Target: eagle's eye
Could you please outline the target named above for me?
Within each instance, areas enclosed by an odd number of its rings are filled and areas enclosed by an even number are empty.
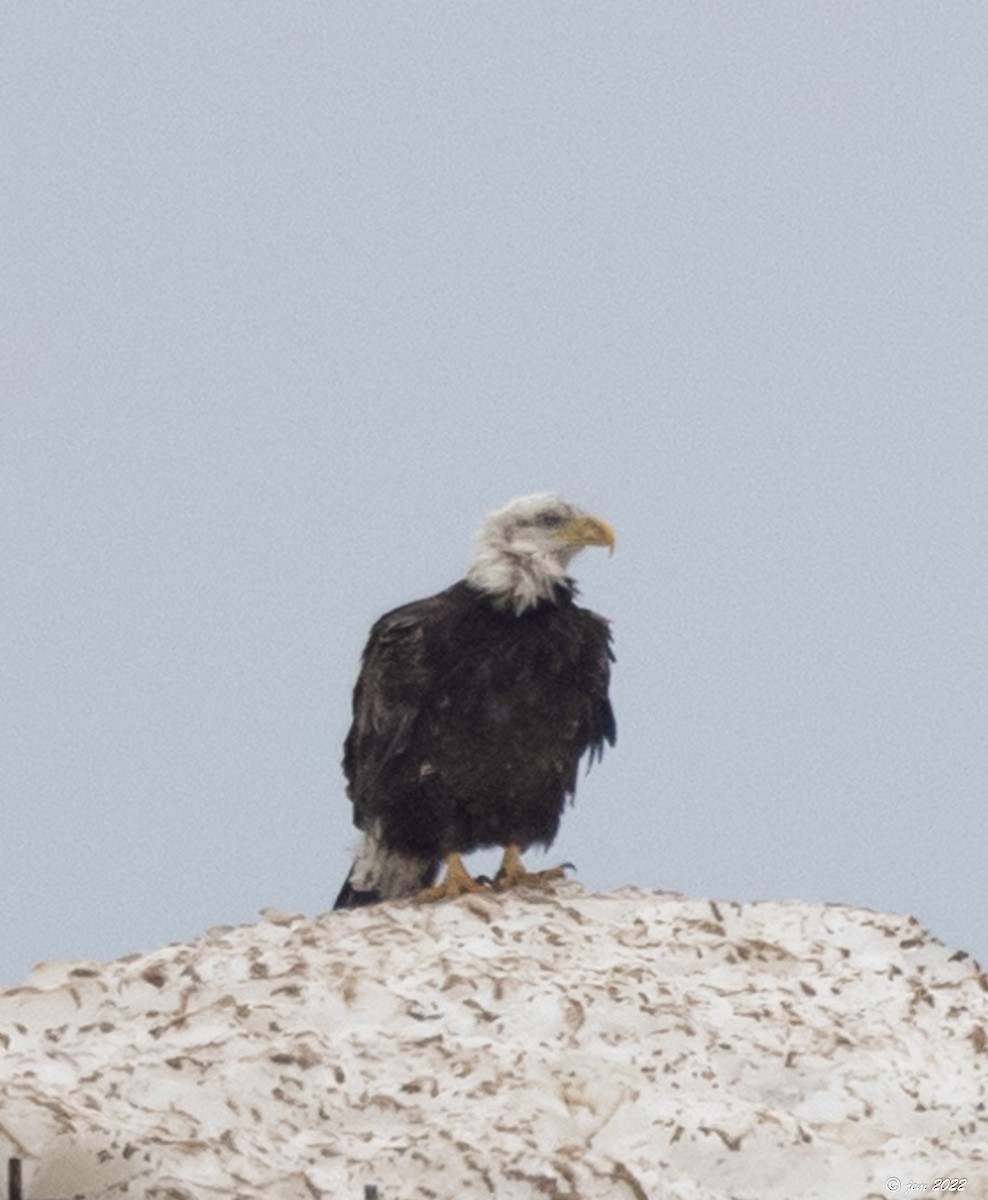
[[[553,512],[549,512],[540,515],[537,519],[538,524],[542,525],[548,528],[553,528],[561,526],[564,522],[564,518],[561,514]]]

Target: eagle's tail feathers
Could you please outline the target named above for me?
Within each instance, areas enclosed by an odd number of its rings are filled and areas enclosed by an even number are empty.
[[[387,848],[373,835],[367,834],[334,905],[335,909],[361,907],[385,900],[407,898],[416,895],[434,882],[441,864],[440,859],[428,859],[407,855]]]

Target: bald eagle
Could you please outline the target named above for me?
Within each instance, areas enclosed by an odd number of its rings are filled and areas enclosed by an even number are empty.
[[[484,519],[465,578],[438,594],[389,611],[372,626],[353,696],[353,721],[344,745],[343,766],[355,824],[364,836],[335,908],[352,907],[405,896],[438,899],[484,888],[468,874],[460,856],[481,847],[502,846],[505,854],[496,881],[499,888],[559,876],[562,869],[529,875],[520,854],[533,843],[548,846],[555,837],[565,803],[574,796],[579,758],[588,750],[590,764],[616,739],[616,726],[608,695],[611,655],[609,622],[575,603],[576,587],[566,570],[571,559],[586,545],[615,546],[612,526],[555,496],[539,494],[517,498]],[[432,886],[444,861],[445,881]]]

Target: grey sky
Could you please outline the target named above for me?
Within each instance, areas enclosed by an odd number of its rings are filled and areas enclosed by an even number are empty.
[[[554,489],[614,522],[620,543],[614,559],[589,551],[575,565],[586,603],[615,621],[618,746],[586,777],[553,851],[595,889],[629,882],[716,897],[830,899],[914,913],[943,939],[988,958],[983,878],[986,835],[988,328],[988,10],[982,4],[282,3],[7,4],[0,50],[2,434],[0,982],[16,982],[38,958],[112,956],[252,918],[259,907],[329,908],[349,863],[350,823],[338,764],[359,653],[374,617],[460,577],[481,515],[519,492]]]

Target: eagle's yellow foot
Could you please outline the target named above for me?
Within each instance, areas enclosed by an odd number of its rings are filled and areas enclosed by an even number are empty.
[[[549,890],[553,881],[566,878],[566,869],[573,866],[568,863],[561,866],[537,872],[528,872],[522,860],[519,846],[509,845],[505,850],[501,865],[495,877],[494,885],[497,890],[501,891],[520,886],[533,886]]]
[[[487,892],[487,887],[470,875],[459,854],[454,853],[447,856],[445,877],[441,883],[435,886],[423,889],[414,898],[416,902],[426,903],[444,899],[452,899],[470,893]]]

